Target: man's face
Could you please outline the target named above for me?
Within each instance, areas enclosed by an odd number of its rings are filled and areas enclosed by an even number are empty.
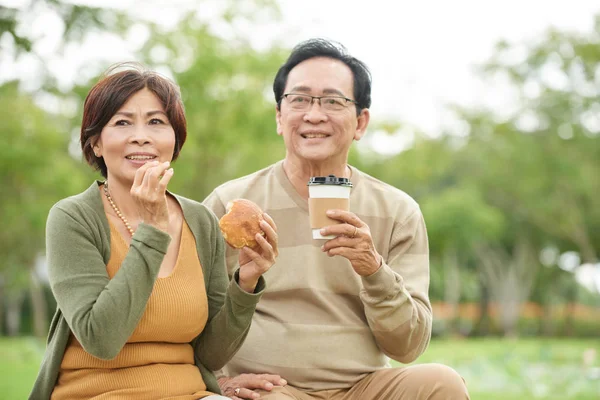
[[[277,130],[278,134],[283,136],[285,143],[288,157],[300,162],[319,163],[338,163],[342,165],[346,163],[348,153],[353,140],[360,140],[366,129],[369,118],[369,112],[365,108],[358,117],[354,103],[344,101],[346,107],[339,111],[332,112],[324,110],[316,99],[306,111],[300,111],[293,109],[289,101],[283,98],[279,109],[276,114]],[[341,96],[354,100],[353,91],[353,75],[349,67],[342,62],[331,58],[318,57],[305,60],[293,68],[289,73],[284,93],[306,94],[314,96]]]

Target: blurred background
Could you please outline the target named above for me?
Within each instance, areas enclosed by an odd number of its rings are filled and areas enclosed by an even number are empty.
[[[431,298],[434,309],[434,337],[428,350],[417,362],[443,362],[455,368],[464,376],[474,399],[600,399],[600,79],[600,4],[596,1],[574,0],[570,2],[435,0],[417,2],[359,1],[211,0],[86,0],[0,0],[0,287],[0,399],[26,399],[38,369],[51,316],[56,305],[47,284],[44,261],[44,227],[48,210],[57,200],[84,190],[97,175],[83,162],[78,141],[83,99],[104,70],[113,62],[138,60],[175,80],[181,88],[188,121],[188,140],[175,167],[171,190],[200,201],[217,185],[264,167],[284,156],[284,144],[275,132],[274,103],[271,87],[274,74],[296,42],[316,36],[337,40],[370,66],[373,74],[372,122],[366,137],[352,148],[351,164],[411,194],[421,205],[427,222],[431,249]]]

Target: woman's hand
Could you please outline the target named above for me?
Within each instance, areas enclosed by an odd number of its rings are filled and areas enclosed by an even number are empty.
[[[139,168],[136,172],[133,184],[130,191],[132,197],[138,208],[139,215],[142,222],[152,225],[160,230],[167,231],[169,224],[169,214],[167,204],[166,189],[168,184],[174,173],[169,161],[161,163],[157,161],[153,161],[145,164]]]
[[[275,260],[278,255],[278,249],[277,245],[278,241],[277,230],[276,226],[272,218],[267,213],[263,214],[264,221],[261,221],[260,226],[267,236],[265,237],[257,233],[255,238],[258,245],[254,248],[244,247],[240,250],[239,257],[239,263],[240,267],[239,274],[239,284],[242,289],[249,293],[253,293],[261,275],[268,271],[275,262]]]
[[[263,374],[243,374],[233,377],[223,377],[218,379],[218,383],[223,394],[234,400],[251,399],[257,399],[261,397],[255,389],[263,390],[268,392],[272,390],[274,386],[283,386],[287,385],[287,381],[283,379],[279,375]]]

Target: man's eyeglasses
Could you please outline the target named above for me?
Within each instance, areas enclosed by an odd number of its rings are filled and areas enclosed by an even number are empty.
[[[344,110],[351,103],[357,104],[357,101],[341,96],[314,96],[303,94],[288,93],[281,96],[286,99],[289,104],[291,109],[297,111],[308,111],[311,107],[314,100],[318,100],[322,110],[326,112],[338,112]]]

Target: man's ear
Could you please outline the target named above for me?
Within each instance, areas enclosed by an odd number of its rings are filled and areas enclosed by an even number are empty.
[[[354,136],[354,140],[359,141],[363,137],[366,132],[370,119],[370,113],[369,109],[365,108],[361,110],[361,113],[357,117],[357,125],[356,130]]]
[[[277,134],[281,136],[283,135],[283,130],[281,120],[281,112],[278,106],[276,106],[276,122]]]

